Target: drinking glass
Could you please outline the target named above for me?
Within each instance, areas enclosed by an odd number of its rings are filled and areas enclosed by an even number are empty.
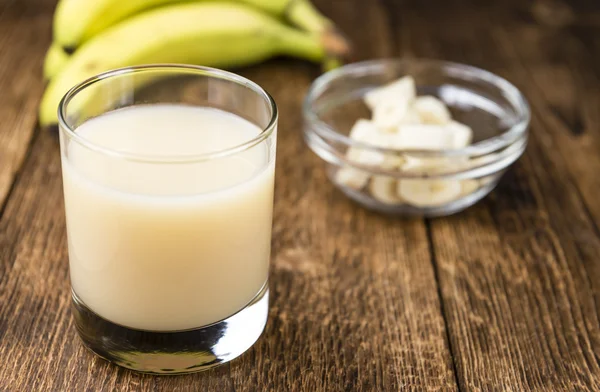
[[[268,278],[272,220],[277,119],[277,108],[271,96],[255,83],[232,73],[204,67],[166,64],[130,67],[107,72],[84,81],[66,94],[58,109],[73,311],[76,328],[85,346],[108,361],[136,371],[163,374],[174,374],[200,371],[234,359],[250,348],[260,336],[266,324],[268,312]],[[168,145],[179,136],[175,129],[182,124],[182,107],[209,109],[258,128],[257,135],[223,149],[205,152],[202,145],[229,136],[225,127],[206,128],[202,120],[185,125],[193,129],[184,152],[137,151],[125,122],[120,124],[113,115],[132,109],[152,110],[166,125],[142,142]],[[95,134],[82,132],[89,120],[96,123]],[[98,132],[111,132],[111,144],[103,142]],[[105,128],[97,130],[100,119]]]

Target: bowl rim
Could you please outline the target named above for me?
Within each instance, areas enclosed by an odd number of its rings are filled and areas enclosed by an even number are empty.
[[[456,62],[424,58],[390,58],[364,61],[349,64],[325,73],[316,79],[310,87],[305,97],[302,108],[304,120],[310,124],[313,132],[326,139],[330,139],[348,146],[390,154],[409,153],[416,157],[445,157],[480,156],[500,150],[509,146],[527,135],[527,131],[531,118],[531,110],[528,101],[519,89],[506,79],[489,71],[473,66]],[[509,103],[515,112],[515,123],[507,127],[505,131],[497,135],[474,143],[464,148],[443,150],[399,149],[379,147],[371,144],[356,141],[345,135],[340,133],[320,119],[319,115],[312,109],[312,104],[326,89],[333,82],[342,77],[375,74],[389,68],[400,68],[409,64],[416,64],[441,69],[453,76],[463,78],[469,77],[473,80],[498,88]]]

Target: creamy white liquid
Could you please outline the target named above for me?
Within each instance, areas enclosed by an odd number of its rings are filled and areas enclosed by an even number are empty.
[[[240,310],[256,295],[267,280],[271,235],[274,171],[274,138],[233,156],[197,163],[148,163],[131,161],[93,151],[74,141],[63,140],[63,175],[68,234],[71,281],[74,291],[89,308],[109,321],[132,328],[159,331],[170,331],[195,328],[224,319]],[[95,144],[119,151],[157,156],[186,155],[217,151],[240,144],[257,136],[261,130],[246,120],[219,110],[178,105],[147,105],[118,110],[87,121],[75,131]]]

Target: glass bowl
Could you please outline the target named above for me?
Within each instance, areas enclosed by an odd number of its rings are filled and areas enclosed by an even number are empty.
[[[484,197],[496,186],[503,173],[523,154],[527,143],[530,112],[528,102],[516,87],[504,79],[487,71],[466,65],[442,61],[414,59],[406,60],[372,60],[348,65],[324,74],[313,83],[304,102],[304,138],[309,147],[324,161],[328,176],[335,186],[352,199],[366,207],[383,213],[432,217],[452,214],[471,206]],[[471,127],[473,134],[472,144],[464,148],[448,150],[401,150],[381,147],[352,140],[348,135],[357,120],[371,118],[371,112],[363,101],[365,94],[407,75],[414,77],[418,96],[428,95],[437,97],[446,104],[455,120]],[[415,169],[406,164],[377,166],[361,164],[349,159],[346,154],[350,148],[382,154],[391,161],[406,162],[417,160],[437,163],[428,170]],[[349,169],[369,179],[364,185],[349,187],[338,181],[341,171]],[[452,195],[445,193],[446,197],[419,198],[417,191],[423,188],[430,190],[453,189]],[[409,201],[397,192],[399,188],[412,190]]]

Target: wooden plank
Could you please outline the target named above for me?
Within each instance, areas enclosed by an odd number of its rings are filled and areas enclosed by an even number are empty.
[[[317,67],[294,61],[278,60],[242,72],[268,89],[279,103],[281,115],[279,142],[271,283],[270,320],[264,335],[255,347],[239,359],[214,371],[182,377],[155,377],[136,374],[113,366],[86,353],[78,340],[70,319],[68,271],[57,140],[48,133],[39,133],[0,222],[0,235],[6,245],[0,251],[2,263],[9,266],[0,281],[0,325],[1,344],[0,390],[71,391],[87,390],[112,391],[170,390],[245,391],[347,391],[422,390],[455,391],[456,386],[424,224],[418,220],[401,222],[360,209],[329,184],[320,162],[302,142],[300,109],[303,93],[317,73]],[[351,5],[323,0],[318,3],[355,40],[357,58],[388,55],[391,47],[386,36],[385,8],[357,0]],[[354,27],[357,21],[379,27],[370,31],[368,39]]]
[[[550,73],[559,57],[554,53],[544,57],[537,56],[540,51],[552,51],[552,47],[524,39],[525,32],[533,27],[509,12],[516,10],[504,1],[501,7],[486,6],[474,1],[449,2],[445,14],[424,6],[411,13],[415,52],[422,56],[443,58],[474,64],[499,73],[517,83],[531,99],[534,114],[530,145],[525,155],[508,174],[496,191],[481,204],[455,217],[434,220],[429,223],[453,355],[460,388],[466,390],[497,391],[572,390],[591,391],[600,389],[598,299],[600,241],[597,230],[574,183],[587,187],[589,178],[600,169],[592,149],[597,142],[597,133],[584,142],[560,126],[550,107],[554,104],[572,118],[573,109],[578,103],[570,90],[562,88],[565,77],[588,72],[586,63],[581,63],[578,69],[561,67],[558,73],[562,78],[547,78],[543,88],[553,93],[544,97],[535,90],[533,74],[543,66]],[[573,161],[589,162],[587,179],[576,180]],[[555,31],[552,40],[563,42],[568,38]],[[598,83],[588,78],[590,92],[598,89]],[[587,144],[586,149],[577,151],[578,143]],[[515,57],[516,47],[522,58]]]
[[[236,390],[285,390],[395,390],[402,386],[408,390],[454,390],[445,338],[423,224],[417,221],[400,228],[394,221],[359,210],[326,185],[322,173],[297,165],[288,171],[280,169],[276,218],[272,283],[272,302],[269,326],[264,336],[254,349],[231,365],[203,374],[181,377],[150,377],[119,370],[87,353],[76,338],[69,314],[69,290],[62,202],[58,178],[60,169],[56,139],[43,132],[37,139],[31,157],[8,205],[0,232],[13,234],[13,249],[3,249],[2,258],[13,258],[13,267],[0,286],[3,341],[15,343],[0,346],[0,355],[7,359],[0,370],[0,384],[15,390],[129,390],[127,386],[136,385],[132,390],[183,390],[193,384],[205,390],[229,390],[233,382]],[[311,185],[305,189],[283,186],[300,180]],[[363,237],[362,232],[375,232],[377,236]],[[335,206],[325,212],[323,206],[327,203]]]
[[[43,57],[50,38],[50,12],[49,1],[43,1],[35,4],[31,1],[7,1],[0,4],[0,75],[0,119],[2,119],[0,135],[0,212],[14,180],[15,175],[20,168],[29,147],[37,117],[37,106],[43,86],[41,75]]]
[[[454,382],[426,239],[424,227],[421,221],[408,221],[401,225],[395,220],[364,211],[346,199],[328,183],[319,160],[308,151],[301,139],[299,113],[302,96],[296,92],[305,90],[311,79],[307,74],[289,74],[283,69],[247,75],[268,88],[276,83],[273,93],[282,110],[279,139],[277,188],[275,215],[273,275],[274,298],[271,305],[275,313],[270,325],[276,332],[276,338],[267,339],[255,349],[260,351],[266,344],[269,356],[285,361],[285,372],[274,362],[258,375],[271,390],[399,390],[454,390]],[[242,383],[248,377],[236,378],[236,389],[252,391]],[[293,85],[283,89],[291,80]]]

